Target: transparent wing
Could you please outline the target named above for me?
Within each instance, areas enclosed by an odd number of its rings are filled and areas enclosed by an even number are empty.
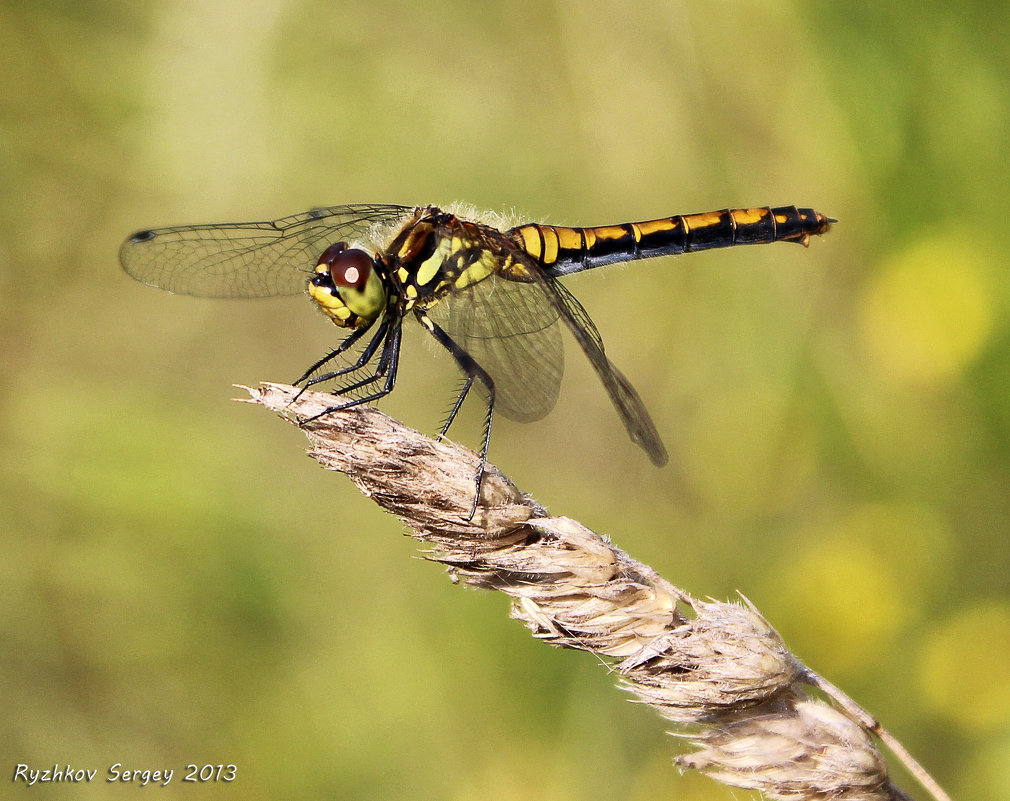
[[[532,281],[548,298],[568,327],[599,376],[633,442],[643,448],[656,466],[663,466],[668,460],[668,455],[652,419],[639,396],[630,383],[605,355],[602,338],[586,311],[575,297],[557,280],[545,274],[533,264],[529,262],[527,269]]]
[[[321,208],[267,222],[191,225],[139,231],[126,240],[120,250],[120,260],[126,272],[142,283],[175,293],[209,297],[262,297],[302,293],[320,255],[335,241],[359,241],[377,229],[389,227],[408,217],[413,209],[407,206],[358,204]]]
[[[495,410],[514,420],[528,422],[544,417],[556,405],[564,366],[563,346],[557,321],[558,313],[543,290],[534,284],[505,279],[496,273],[460,291],[448,295],[427,309],[427,314],[492,377],[495,383]]]

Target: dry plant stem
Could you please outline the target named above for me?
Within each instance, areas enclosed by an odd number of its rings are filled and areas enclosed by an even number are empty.
[[[301,427],[311,442],[309,454],[324,466],[347,474],[363,493],[407,524],[411,536],[431,546],[426,558],[445,564],[454,578],[472,586],[499,590],[512,598],[511,616],[523,622],[535,636],[553,645],[592,652],[612,666],[626,689],[678,725],[678,734],[695,748],[675,761],[682,767],[697,769],[728,785],[760,790],[770,799],[852,801],[898,801],[909,798],[889,781],[887,765],[871,734],[882,738],[937,801],[950,799],[867,712],[797,661],[775,631],[750,603],[732,604],[696,600],[597,535],[569,518],[553,517],[490,464],[487,468],[476,514],[468,520],[478,463],[476,454],[449,441],[435,441],[370,408],[360,407],[324,416]],[[296,424],[326,409],[333,397],[272,383],[250,391],[252,399]],[[810,696],[811,686],[820,689],[834,704]]]

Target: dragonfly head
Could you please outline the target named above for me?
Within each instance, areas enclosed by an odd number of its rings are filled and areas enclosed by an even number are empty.
[[[356,328],[374,321],[385,308],[387,297],[387,289],[376,266],[374,257],[362,250],[348,247],[346,242],[338,242],[328,247],[320,257],[308,287],[311,296],[324,312],[336,325],[346,328]]]

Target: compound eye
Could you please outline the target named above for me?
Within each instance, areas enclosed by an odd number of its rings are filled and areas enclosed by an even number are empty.
[[[317,265],[322,265],[324,264],[328,266],[332,265],[333,261],[336,257],[347,249],[347,242],[336,242],[328,247],[319,258]]]
[[[372,270],[372,256],[359,249],[346,249],[346,243],[340,242],[330,246],[323,254],[319,261],[320,265],[327,264],[335,287],[340,288],[353,288],[360,291],[365,287]]]

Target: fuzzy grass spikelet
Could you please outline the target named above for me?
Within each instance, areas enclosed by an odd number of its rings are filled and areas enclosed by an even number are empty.
[[[487,466],[476,511],[469,519],[479,456],[453,442],[433,440],[368,407],[358,407],[322,416],[301,427],[311,442],[309,454],[325,467],[345,473],[364,494],[406,523],[409,535],[426,545],[425,558],[444,564],[455,581],[504,593],[511,600],[511,616],[524,624],[536,638],[555,646],[591,652],[619,676],[622,687],[677,725],[676,734],[695,749],[675,759],[681,768],[698,770],[728,785],[759,790],[768,798],[786,801],[903,801],[909,797],[892,784],[876,740],[884,742],[936,800],[949,801],[947,795],[876,720],[835,687],[799,663],[771,625],[749,601],[730,603],[697,600],[576,521],[551,515],[492,466]],[[332,397],[276,384],[265,384],[250,391],[253,400],[296,424],[328,408]]]

